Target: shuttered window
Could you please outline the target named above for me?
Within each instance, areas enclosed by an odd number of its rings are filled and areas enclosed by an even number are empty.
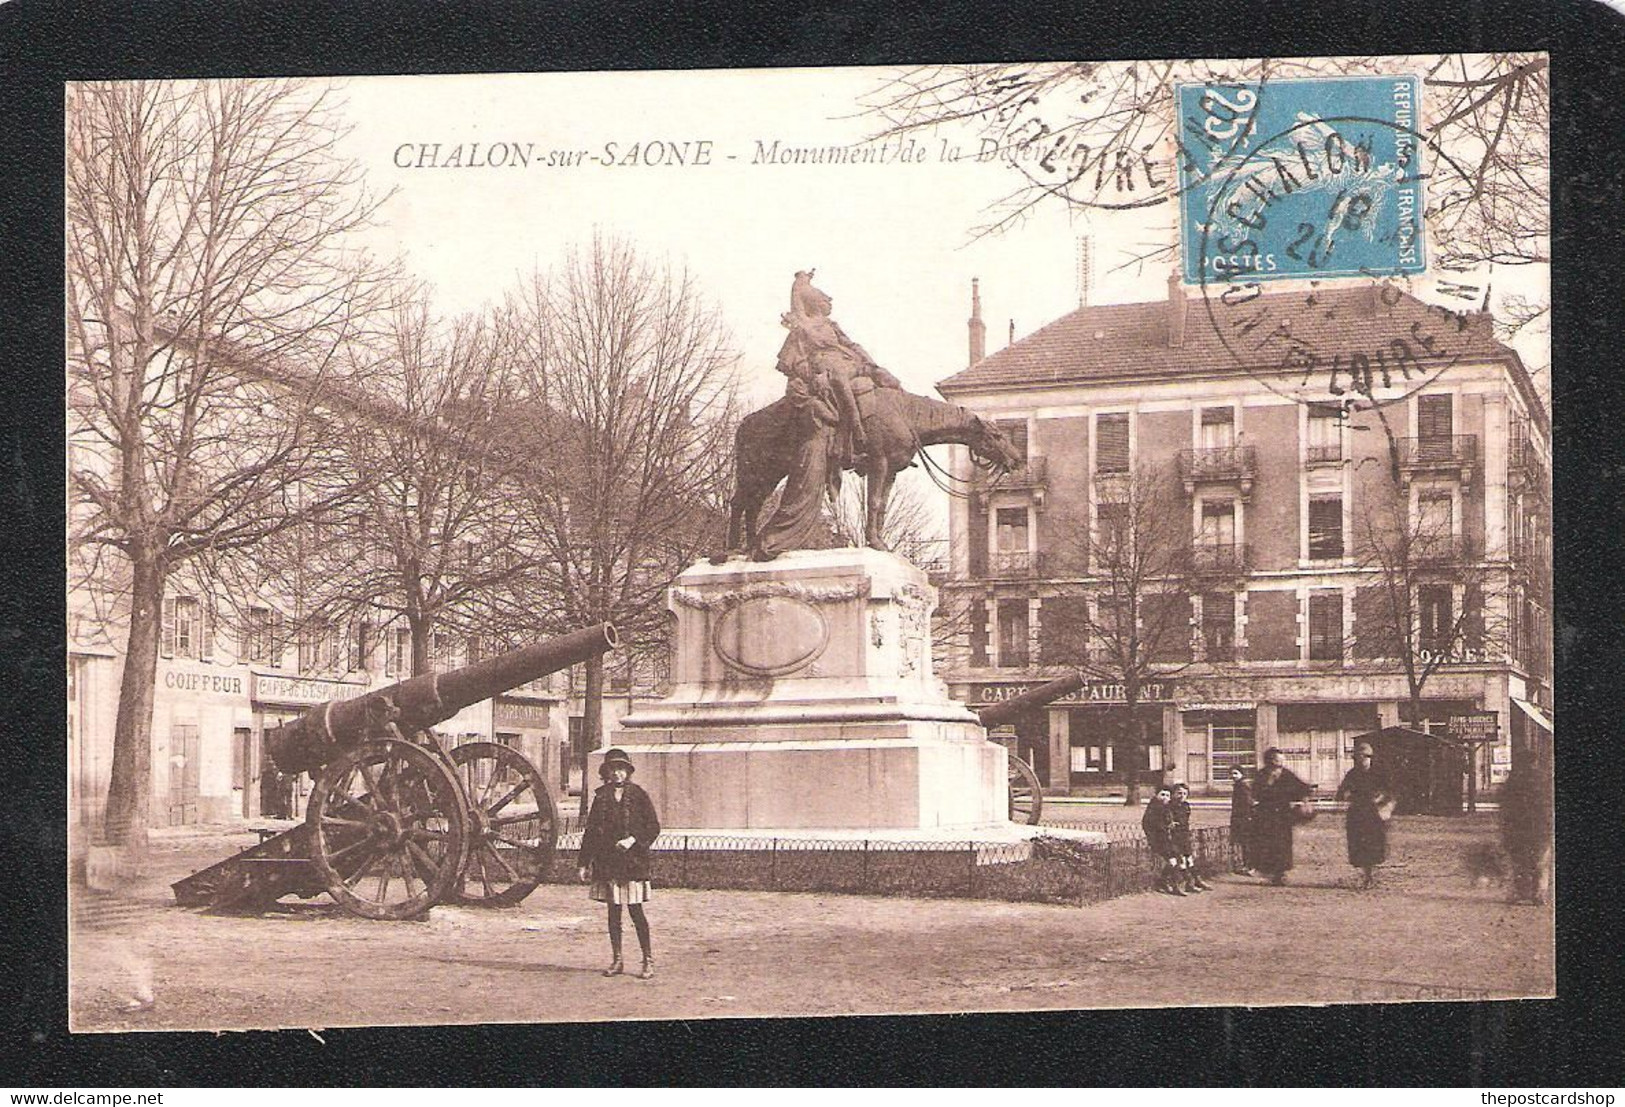
[[[1453,591],[1450,585],[1425,585],[1418,588],[1418,603],[1420,618],[1420,648],[1433,654],[1452,654],[1456,628],[1453,613]]]
[[[1309,558],[1314,559],[1335,559],[1344,557],[1343,517],[1342,496],[1316,496],[1309,501]]]
[[[1312,592],[1309,598],[1309,660],[1341,661],[1343,654],[1343,596],[1341,592]]]
[[[1452,396],[1448,394],[1423,396],[1418,398],[1418,434],[1420,455],[1424,459],[1438,459],[1451,457],[1453,426]]]
[[[1208,661],[1233,660],[1236,605],[1234,593],[1208,593],[1202,597],[1202,630]]]
[[[1122,473],[1128,471],[1130,463],[1129,415],[1125,413],[1098,416],[1097,422],[1096,473]]]
[[[1418,400],[1418,433],[1421,438],[1449,438],[1453,433],[1453,411],[1452,396],[1447,394],[1421,396]]]

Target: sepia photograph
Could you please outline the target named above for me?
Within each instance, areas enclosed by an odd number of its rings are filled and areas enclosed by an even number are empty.
[[[1535,52],[645,71],[74,81],[65,87],[67,873],[50,874],[68,900],[68,1026],[75,1032],[461,1025],[1479,1001],[1556,996],[1550,60]]]

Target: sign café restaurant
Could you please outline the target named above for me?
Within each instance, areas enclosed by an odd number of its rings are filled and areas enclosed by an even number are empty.
[[[1232,766],[1253,773],[1264,747],[1280,747],[1287,767],[1323,793],[1332,792],[1351,763],[1356,737],[1398,723],[1398,703],[1261,703],[1252,699],[1197,699],[1182,697],[1176,680],[1150,680],[1141,685],[1137,699],[1137,729],[1125,728],[1126,695],[1122,682],[1094,680],[1044,706],[1034,707],[992,734],[1032,766],[1047,790],[1061,795],[1119,791],[1131,772],[1147,785],[1181,779],[1196,793],[1228,794]],[[1479,758],[1479,785],[1503,783],[1511,767],[1510,745],[1496,712],[1478,710],[1472,699],[1444,701],[1427,699],[1428,729],[1490,751]],[[977,707],[1001,703],[1038,687],[1044,679],[1028,681],[982,682],[962,688]]]

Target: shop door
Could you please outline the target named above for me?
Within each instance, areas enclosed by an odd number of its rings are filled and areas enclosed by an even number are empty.
[[[200,745],[198,727],[194,724],[176,724],[172,727],[168,801],[167,812],[169,825],[189,825],[198,822],[199,764]]]
[[[1340,782],[1340,750],[1343,742],[1340,730],[1315,730],[1312,734],[1313,764],[1311,777],[1306,781],[1325,789],[1335,789]]]

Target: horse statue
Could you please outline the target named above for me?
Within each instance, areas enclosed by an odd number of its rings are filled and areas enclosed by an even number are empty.
[[[960,406],[910,393],[899,388],[878,386],[866,378],[852,382],[867,447],[860,465],[844,459],[843,469],[861,473],[867,480],[865,544],[874,549],[887,550],[882,534],[887,505],[897,474],[914,464],[924,447],[952,442],[968,447],[978,468],[1002,474],[1020,466],[1023,460],[1008,436],[994,423]],[[765,501],[796,464],[803,437],[797,426],[801,415],[788,397],[745,416],[736,432],[735,492],[731,503],[727,543],[728,553],[757,553],[758,516]]]

